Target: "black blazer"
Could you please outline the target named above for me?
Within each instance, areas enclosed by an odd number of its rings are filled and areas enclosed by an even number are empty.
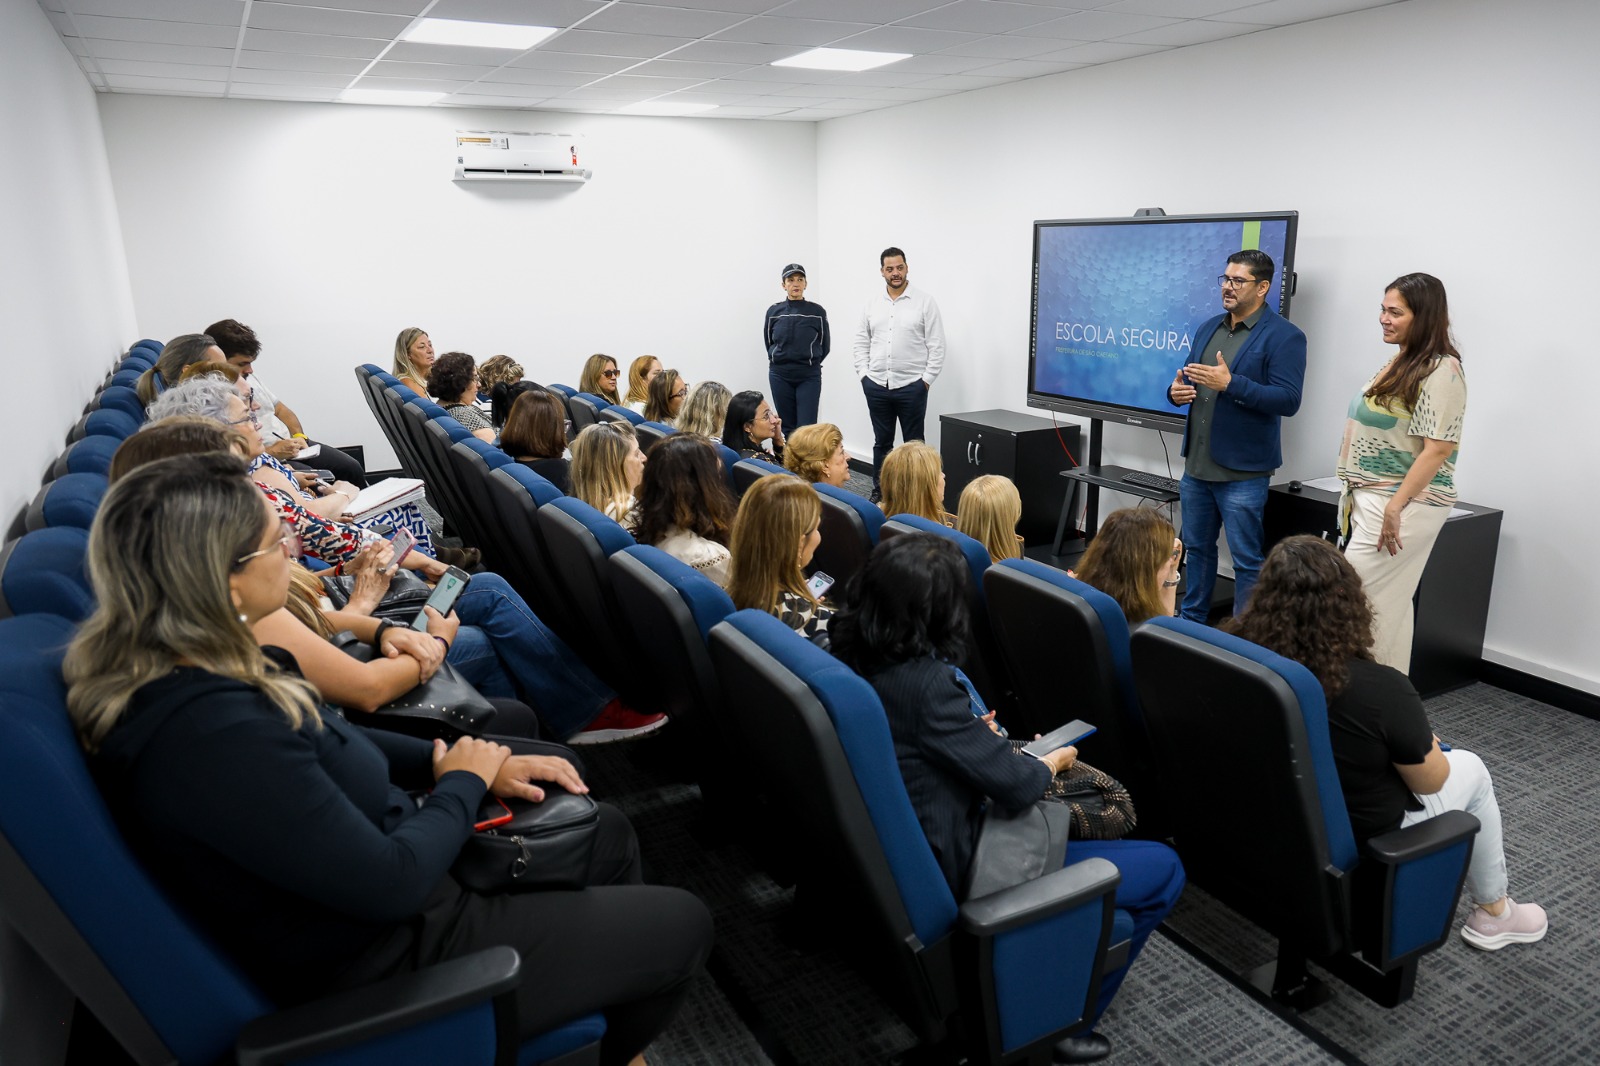
[[[886,668],[867,678],[884,705],[902,777],[919,822],[953,893],[961,899],[986,796],[1010,810],[1020,809],[1042,797],[1052,775],[1044,762],[1015,752],[1009,743],[972,714],[971,697],[955,676],[954,668],[930,656]]]

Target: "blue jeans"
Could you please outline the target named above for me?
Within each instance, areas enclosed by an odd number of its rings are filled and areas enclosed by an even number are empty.
[[[873,481],[875,490],[880,487],[879,478],[882,462],[894,445],[895,422],[899,422],[902,441],[925,440],[924,421],[926,412],[928,389],[921,378],[897,389],[890,389],[874,381],[869,377],[863,377],[862,382],[874,436],[873,455]]]
[[[1093,857],[1103,858],[1117,866],[1122,878],[1116,890],[1115,908],[1128,914],[1134,925],[1127,966],[1104,976],[1094,1014],[1079,1027],[1079,1033],[1090,1030],[1109,1005],[1150,935],[1173,909],[1186,883],[1186,875],[1177,854],[1166,845],[1151,841],[1127,840],[1106,841],[1072,840],[1068,845],[1067,865]]]
[[[789,380],[782,377],[775,371],[769,369],[769,385],[773,405],[781,420],[786,435],[794,429],[817,422],[821,384],[821,368],[813,368],[808,376],[797,380]]]
[[[1182,540],[1187,551],[1187,584],[1180,612],[1181,617],[1203,624],[1208,619],[1217,572],[1219,531],[1225,530],[1235,572],[1234,615],[1242,612],[1255,585],[1264,555],[1263,518],[1271,475],[1239,481],[1218,482],[1194,478],[1186,473],[1180,481],[1180,502],[1182,510]]]
[[[479,627],[462,624],[445,658],[481,695],[490,698],[516,698],[516,687],[503,667],[488,636]]]
[[[457,636],[458,643],[465,636],[470,644],[463,654],[481,658],[480,638],[488,645],[551,734],[564,740],[593,720],[614,695],[562,641],[541,622],[524,601],[499,575],[486,572],[474,574],[467,589],[458,599],[455,610],[464,626]],[[481,631],[477,636],[467,634],[469,626]]]

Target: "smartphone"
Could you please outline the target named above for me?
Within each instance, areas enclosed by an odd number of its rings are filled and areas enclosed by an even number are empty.
[[[401,528],[395,532],[390,544],[394,552],[394,557],[391,564],[394,568],[398,569],[417,543],[416,537],[409,529]]]
[[[1022,750],[1032,756],[1039,757],[1063,747],[1075,744],[1097,731],[1097,728],[1081,720],[1075,720],[1055,729],[1025,746]]]
[[[813,597],[820,599],[835,582],[832,577],[821,571],[817,571],[807,580],[807,588]]]
[[[311,471],[319,481],[325,482],[331,485],[336,479],[334,474],[331,470],[323,469],[316,469]]]
[[[491,794],[485,797],[477,813],[474,830],[480,832],[510,822],[515,815],[503,800]]]
[[[418,613],[411,627],[420,632],[426,632],[427,627],[426,607],[432,607],[442,615],[448,615],[459,597],[471,580],[471,576],[459,568],[451,566],[440,580],[426,602],[424,609]]]
[[[366,527],[368,532],[380,537],[386,538],[395,532],[395,527],[389,523],[382,523]]]

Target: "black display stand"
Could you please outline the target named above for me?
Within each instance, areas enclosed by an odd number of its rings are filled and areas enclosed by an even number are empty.
[[[1415,621],[1410,679],[1423,696],[1432,696],[1478,680],[1502,516],[1500,510],[1459,502],[1455,508],[1466,513],[1454,515],[1445,522],[1424,570],[1414,599]],[[1270,487],[1264,518],[1264,541],[1269,547],[1292,534],[1312,534],[1336,541],[1338,492],[1312,487],[1292,491],[1287,483]]]
[[[1132,468],[1101,465],[1103,421],[1090,418],[1090,440],[1086,463],[1080,467],[1061,471],[1059,476],[1068,480],[1068,487],[1063,499],[1052,543],[1051,556],[1056,557],[1080,554],[1087,542],[1097,531],[1100,488],[1109,488],[1119,492],[1165,503],[1175,502],[1179,498],[1177,493],[1123,481],[1123,476],[1135,472]],[[1065,536],[1080,484],[1084,486],[1086,497],[1083,539],[1066,542]]]

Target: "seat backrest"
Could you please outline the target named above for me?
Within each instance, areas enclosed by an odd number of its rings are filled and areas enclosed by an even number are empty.
[[[171,905],[130,852],[92,780],[66,714],[60,656],[71,636],[71,623],[43,614],[0,621],[0,910],[137,1061],[207,1063],[226,1058],[242,1025],[268,1011],[270,1005]]]
[[[490,471],[488,485],[495,516],[509,542],[522,546],[523,550],[513,556],[502,572],[527,602],[537,605],[538,616],[570,644],[575,642],[573,615],[565,589],[558,583],[537,515],[538,509],[563,495],[554,485],[522,464],[513,462]]]
[[[48,479],[54,479],[70,473],[91,473],[107,475],[113,456],[122,442],[114,437],[97,435],[83,438],[69,445],[57,459],[47,474]]]
[[[753,485],[764,477],[778,475],[795,476],[793,473],[780,466],[758,459],[740,459],[734,466],[732,471],[736,497],[742,498],[743,494]]]
[[[108,488],[108,479],[103,475],[88,473],[71,473],[56,479],[43,486],[30,504],[26,514],[25,527],[30,532],[54,526],[72,526],[86,530],[90,528],[99,505]]]
[[[148,349],[138,348],[131,350],[118,364],[119,370],[131,370],[141,375],[154,366],[157,356]]]
[[[1130,641],[1135,680],[1150,735],[1155,768],[1171,795],[1182,800],[1170,810],[1174,838],[1192,880],[1277,936],[1307,944],[1312,954],[1340,951],[1349,935],[1349,874],[1357,860],[1357,851],[1334,764],[1322,689],[1306,667],[1234,636],[1181,619],[1155,618],[1134,629]],[[1218,774],[1215,762],[1199,753],[1226,752],[1228,766],[1248,769],[1248,778]]]
[[[586,503],[570,497],[562,497],[539,509],[538,517],[558,583],[565,591],[567,599],[579,621],[583,647],[579,652],[592,664],[601,663],[605,668],[596,670],[613,688],[630,695],[641,694],[647,698],[653,686],[626,665],[634,656],[623,653],[626,628],[620,624],[610,580],[609,557],[636,542],[620,525]]]
[[[112,409],[96,409],[89,412],[69,431],[68,442],[72,443],[86,436],[105,435],[121,441],[134,434],[139,428],[140,422],[131,415],[123,411]]]
[[[114,372],[108,382],[108,386],[118,386],[132,388],[136,385],[142,371],[130,367],[126,369],[119,369]]]
[[[0,617],[33,614],[55,614],[77,623],[94,610],[95,600],[86,570],[88,531],[68,525],[37,530],[5,545],[0,551]]]
[[[820,541],[808,570],[813,573],[820,571],[832,577],[841,591],[849,580],[862,569],[878,539],[878,534],[885,520],[880,508],[856,494],[818,482],[815,486],[821,505]]]
[[[710,645],[727,706],[740,710],[725,717],[776,793],[795,805],[796,823],[814,836],[809,845],[816,853],[801,858],[823,877],[842,876],[857,883],[911,989],[920,1036],[936,1032],[950,1005],[933,1002],[935,982],[924,970],[926,952],[946,951],[958,909],[907,796],[882,705],[872,687],[846,667],[767,613],[743,609],[712,629]]]
[[[633,426],[638,426],[646,421],[642,414],[622,405],[609,405],[600,412],[600,417],[610,421],[621,421]]]
[[[610,405],[608,401],[592,394],[577,392],[568,398],[568,405],[575,434],[600,420],[602,411]]]
[[[164,350],[164,342],[157,340],[146,338],[135,342],[129,350],[143,348],[147,349],[157,356]]]
[[[705,641],[712,627],[732,613],[735,607],[725,591],[700,572],[653,546],[635,545],[616,553],[610,560],[612,584],[625,625],[635,638],[633,646],[643,654],[652,683],[662,690],[661,709],[678,720],[704,728],[719,718],[716,708],[720,693]]]
[[[718,442],[714,445],[717,448],[729,489],[736,500],[739,496],[739,491],[735,480],[734,467],[741,461],[738,452],[726,445]]]
[[[975,539],[939,523],[915,515],[901,514],[888,517],[879,532],[879,541],[910,532],[928,534],[952,541],[961,552],[969,568],[968,602],[973,642],[971,653],[961,665],[978,689],[990,708],[997,711],[1000,721],[1010,730],[1016,714],[1015,694],[1005,662],[999,651],[990,620],[983,585],[983,575],[991,566],[987,550]]]
[[[505,531],[498,521],[494,504],[489,492],[488,477],[492,470],[514,462],[504,452],[471,435],[451,445],[447,454],[454,477],[455,486],[471,514],[471,522],[479,530],[481,537],[476,543],[488,560],[491,569],[503,569],[506,560],[519,553],[519,546],[504,535]]]
[[[656,421],[643,421],[634,426],[640,449],[646,453],[659,441],[676,432],[675,428]]]
[[[1121,609],[1109,596],[1055,568],[1031,559],[1010,559],[985,570],[984,585],[994,636],[1018,693],[1019,736],[1041,735],[1077,717],[1097,726],[1098,732],[1082,746],[1084,760],[1124,782],[1134,797],[1141,831],[1151,827],[1158,811],[1166,805],[1150,767],[1149,745],[1132,680],[1128,625]]]
[[[136,423],[142,424],[146,417],[144,406],[133,388],[116,385],[111,385],[101,391],[95,401],[95,407],[99,409],[120,411],[135,419]]]

